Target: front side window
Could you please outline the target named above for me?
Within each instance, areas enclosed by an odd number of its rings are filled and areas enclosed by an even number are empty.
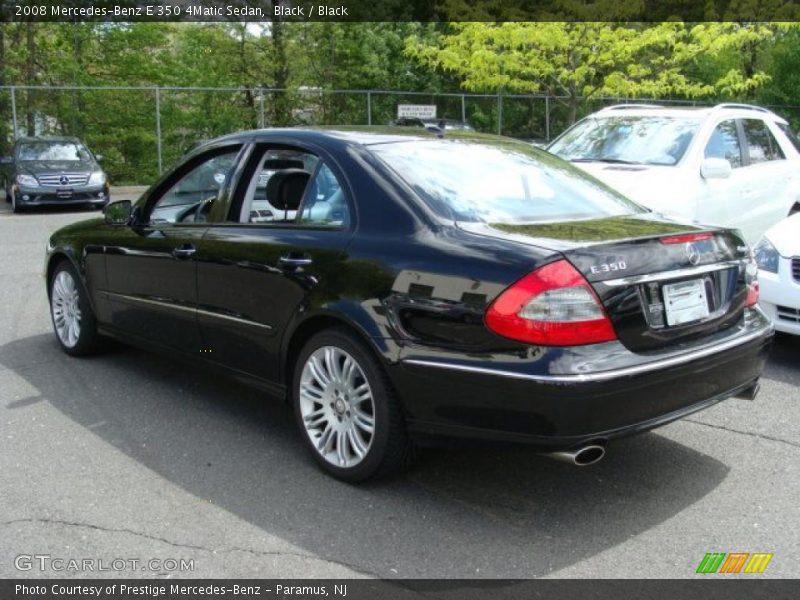
[[[800,152],[800,140],[788,124],[784,123],[778,123],[778,126],[781,130],[786,136],[797,151]]]
[[[87,150],[79,144],[67,142],[62,143],[44,142],[32,142],[20,144],[16,160],[23,161],[86,161],[90,160],[90,156]]]
[[[689,117],[645,116],[616,116],[600,118],[588,118],[568,131],[551,145],[547,150],[565,159],[575,161],[591,161],[674,166],[680,161],[699,128],[701,122],[699,118]]]
[[[239,147],[215,153],[203,159],[175,182],[157,201],[150,214],[150,223],[165,223],[188,222],[203,220],[204,215],[207,215],[212,203],[217,199],[219,194],[236,163]]]
[[[764,121],[757,119],[746,119],[742,121],[748,151],[750,164],[755,164],[784,159],[785,157],[777,142]]]
[[[611,217],[645,212],[642,208],[563,161],[518,142],[479,143],[454,139],[450,140],[421,140],[376,144],[369,148],[392,168],[399,177],[406,181],[429,206],[442,217],[456,221],[514,224]]]
[[[738,168],[742,166],[743,162],[736,121],[734,120],[726,120],[721,123],[714,129],[705,150],[705,158],[719,158],[728,160],[733,168]]]

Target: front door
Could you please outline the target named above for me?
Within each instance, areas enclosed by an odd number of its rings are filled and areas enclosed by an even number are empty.
[[[205,217],[222,190],[234,166],[240,147],[218,149],[190,161],[169,178],[147,200],[137,225],[124,230],[110,247],[106,247],[107,290],[112,326],[126,334],[157,345],[190,353],[197,353],[203,350],[196,319],[197,295],[197,271],[196,252],[207,229]]]

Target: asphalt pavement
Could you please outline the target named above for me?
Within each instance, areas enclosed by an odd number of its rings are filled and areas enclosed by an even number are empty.
[[[93,211],[13,213],[0,199],[0,558],[0,577],[442,577],[660,577],[691,577],[706,552],[766,552],[775,554],[763,577],[797,577],[800,565],[800,339],[779,335],[756,401],[732,399],[656,431],[610,444],[606,459],[593,467],[577,468],[538,455],[528,448],[455,448],[423,451],[408,474],[388,482],[358,486],[340,483],[322,474],[306,454],[288,408],[256,391],[164,357],[121,346],[93,358],[72,359],[60,351],[52,333],[42,273],[46,239],[57,227],[98,214]],[[68,559],[90,560],[94,570],[70,571]],[[116,559],[126,566],[106,571]]]

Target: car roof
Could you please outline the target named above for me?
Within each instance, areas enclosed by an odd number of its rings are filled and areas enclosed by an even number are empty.
[[[370,146],[389,143],[443,139],[455,139],[482,142],[501,141],[505,143],[516,140],[506,137],[469,131],[432,132],[422,128],[417,128],[382,126],[334,126],[330,127],[308,127],[259,129],[239,132],[204,142],[191,150],[192,155],[211,147],[226,143],[247,143],[272,138],[279,140],[293,139],[297,141],[322,144]]]
[[[724,103],[713,106],[667,106],[644,104],[623,104],[606,107],[594,113],[589,117],[601,117],[605,118],[617,116],[666,116],[675,118],[686,117],[693,117],[699,119],[704,119],[714,116],[722,116],[734,118],[760,118],[782,123],[787,123],[784,119],[766,108],[753,105],[734,103]]]

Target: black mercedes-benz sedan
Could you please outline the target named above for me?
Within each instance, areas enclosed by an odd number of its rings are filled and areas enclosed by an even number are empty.
[[[104,217],[65,227],[50,238],[45,270],[56,339],[67,353],[80,356],[97,350],[104,336],[214,365],[292,403],[303,439],[317,462],[333,476],[352,481],[388,474],[407,464],[415,444],[445,437],[523,442],[583,465],[598,460],[612,439],[652,429],[733,396],[754,397],[772,335],[771,325],[757,306],[758,290],[750,250],[736,231],[674,222],[640,207],[555,156],[507,138],[464,133],[437,135],[415,130],[330,130],[288,129],[236,133],[198,146],[136,202],[120,201],[107,206]]]
[[[100,156],[95,156],[78,138],[66,137],[29,137],[19,139],[15,142],[12,155],[0,159],[4,172],[6,201],[12,205],[12,211],[18,213],[30,208],[50,206],[81,205],[102,208],[109,202],[109,187],[106,174],[99,165]]]

